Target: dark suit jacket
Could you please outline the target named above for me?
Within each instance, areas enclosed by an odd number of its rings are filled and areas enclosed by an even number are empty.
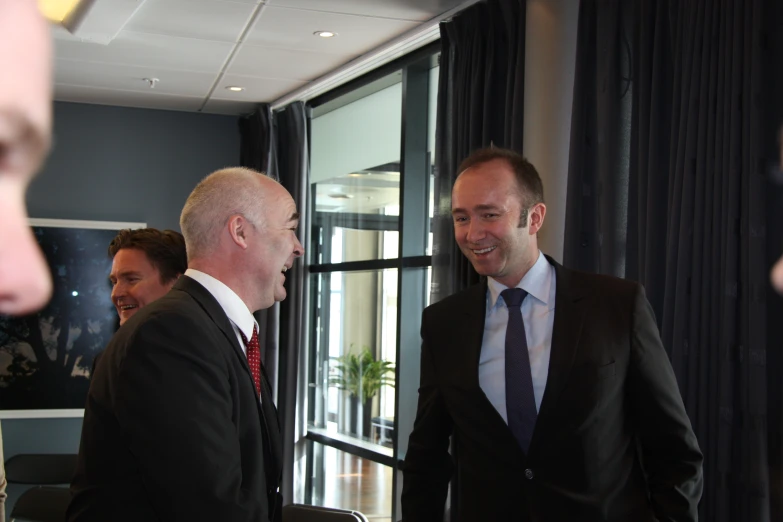
[[[667,354],[662,346],[652,310],[640,285],[620,279],[570,271],[548,259],[556,268],[556,304],[548,379],[528,455],[522,451],[508,427],[479,386],[478,368],[486,309],[486,281],[428,307],[423,313],[421,368],[418,411],[403,468],[402,514],[404,522],[441,522],[448,483],[454,468],[449,452],[449,435],[453,436],[456,469],[457,521],[551,522],[596,521],[626,522],[695,521],[702,488],[702,455],[688,419]]]
[[[278,488],[283,464],[279,426],[268,382],[264,377],[263,407],[259,403],[248,364],[229,319],[213,296],[195,280],[182,276],[168,295],[138,311],[116,334],[95,366],[86,404],[77,470],[71,488],[73,498],[67,514],[70,522],[190,521],[255,522],[280,519]]]

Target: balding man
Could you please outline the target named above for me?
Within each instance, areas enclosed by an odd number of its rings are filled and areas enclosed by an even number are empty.
[[[106,349],[95,370],[87,400],[77,472],[72,485],[73,498],[67,519],[73,522],[97,521],[132,522],[143,520],[247,522],[280,521],[280,497],[278,489],[282,467],[281,441],[271,389],[263,371],[258,344],[258,326],[251,314],[286,298],[285,273],[304,251],[295,233],[299,217],[290,194],[277,182],[250,169],[232,168],[212,173],[195,188],[185,204],[180,221],[187,248],[188,268],[167,295],[148,305],[127,320]]]

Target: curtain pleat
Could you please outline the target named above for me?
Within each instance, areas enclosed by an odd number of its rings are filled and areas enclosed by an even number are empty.
[[[781,399],[770,394],[767,374],[783,374],[779,356],[774,371],[768,367],[767,272],[765,195],[769,182],[766,166],[770,148],[762,131],[781,115],[769,109],[780,104],[767,93],[771,69],[763,66],[774,26],[764,17],[774,4],[773,0],[658,0],[608,1],[582,0],[580,7],[567,203],[564,260],[569,267],[639,280],[646,287],[689,414],[705,457],[705,490],[699,510],[702,521],[771,521],[771,506],[777,502],[770,493],[770,470],[776,468],[769,451],[770,434],[780,439],[779,426],[768,429],[768,409]],[[631,61],[624,60],[624,46]]]

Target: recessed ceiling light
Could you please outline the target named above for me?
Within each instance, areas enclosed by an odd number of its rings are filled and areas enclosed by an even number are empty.
[[[80,5],[80,0],[38,0],[39,11],[44,15],[44,17],[55,23],[61,23]]]
[[[337,33],[330,31],[318,31],[314,32],[314,35],[324,38],[331,38],[337,36]]]
[[[329,197],[335,199],[350,199],[354,196],[350,194],[335,193],[337,194],[329,194]]]
[[[240,92],[244,90],[244,88],[239,86],[227,86],[226,89],[235,92]]]

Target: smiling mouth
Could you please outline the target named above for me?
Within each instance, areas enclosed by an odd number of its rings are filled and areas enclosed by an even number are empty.
[[[496,246],[492,246],[482,249],[472,249],[472,252],[476,255],[482,255],[487,254],[496,249],[498,247]]]
[[[123,305],[119,306],[120,311],[124,311],[123,312],[131,310],[138,308],[138,305]]]

